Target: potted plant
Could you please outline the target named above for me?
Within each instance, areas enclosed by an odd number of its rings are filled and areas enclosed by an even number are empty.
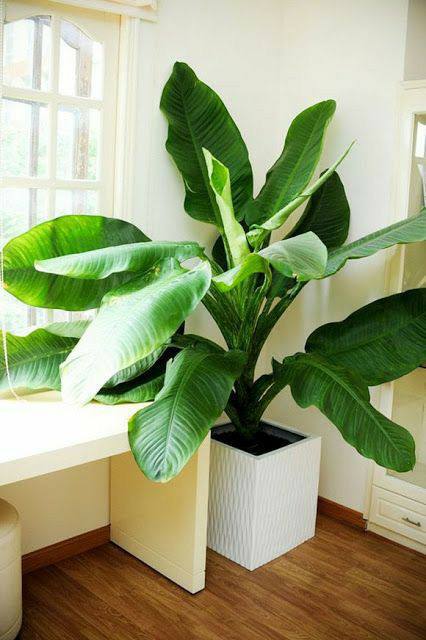
[[[252,171],[245,143],[221,99],[185,64],[177,62],[163,92],[161,107],[170,124],[166,146],[184,177],[186,210],[193,218],[216,226],[220,236],[211,256],[196,242],[150,241],[137,227],[125,221],[98,216],[65,216],[43,223],[8,242],[3,251],[4,285],[9,293],[33,306],[74,311],[98,309],[93,321],[58,323],[34,330],[26,336],[5,335],[2,342],[8,346],[8,367],[1,366],[1,387],[7,386],[7,377],[15,386],[61,389],[64,401],[84,404],[93,399],[106,403],[153,401],[152,405],[136,411],[129,423],[130,446],[139,468],[151,480],[164,483],[177,475],[197,449],[224,410],[230,425],[213,430],[212,517],[209,536],[211,545],[252,569],[313,534],[318,474],[319,440],[261,420],[270,402],[287,384],[300,407],[317,406],[359,453],[391,469],[408,472],[415,463],[414,441],[409,432],[379,413],[369,402],[369,388],[406,374],[425,360],[425,289],[409,291],[371,303],[340,322],[322,326],[308,337],[305,351],[272,363],[271,371],[255,378],[257,358],[276,323],[309,281],[330,277],[350,260],[368,256],[393,245],[426,239],[426,211],[348,244],[349,206],[336,168],[348,151],[312,182],[321,154],[325,133],[336,107],[334,100],[321,101],[299,114],[289,128],[282,153],[268,173],[260,193],[253,198]],[[220,327],[226,349],[202,336],[181,334],[179,327],[201,301]],[[307,206],[286,237],[271,243],[271,235],[305,202]]]

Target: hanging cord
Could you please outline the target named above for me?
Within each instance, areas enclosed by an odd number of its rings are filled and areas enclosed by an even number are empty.
[[[26,402],[26,400],[18,395],[14,389],[10,373],[8,353],[7,342],[7,330],[6,321],[5,306],[2,302],[0,305],[0,321],[2,340],[3,353],[6,376],[9,388],[12,395],[15,399]],[[0,206],[0,291],[4,291],[4,255],[3,248],[5,239],[4,228],[4,203],[3,201],[4,195],[2,190]],[[3,78],[3,31],[5,11],[5,4],[4,0],[0,0],[0,78],[1,96],[2,98]],[[2,146],[0,143],[0,156],[2,153]],[[1,114],[1,108],[2,99],[0,102],[0,116]]]

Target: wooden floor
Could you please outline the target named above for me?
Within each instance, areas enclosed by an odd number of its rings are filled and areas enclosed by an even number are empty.
[[[373,639],[406,640],[426,638],[426,557],[322,516],[319,520],[316,538],[254,572],[250,572],[212,552],[208,553],[206,589],[193,597],[111,543],[24,576],[24,623],[20,638],[24,640],[77,640],[81,639],[146,640],[256,640],[260,639],[323,640],[362,640]]]

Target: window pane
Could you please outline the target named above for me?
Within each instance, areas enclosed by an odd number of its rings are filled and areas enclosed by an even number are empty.
[[[416,137],[415,154],[417,157],[426,158],[426,122],[418,121],[416,129]]]
[[[98,110],[94,109],[79,108],[66,105],[60,105],[58,111],[58,133],[57,156],[57,177],[63,179],[81,179],[96,180],[98,176],[100,114]]]
[[[2,142],[1,167],[4,176],[25,176],[44,177],[47,173],[48,108],[45,104],[29,101],[4,99],[2,105]]]
[[[25,232],[28,228],[47,219],[47,212],[48,200],[47,191],[43,189],[3,188],[1,192],[0,205],[0,212],[3,224],[3,244],[7,243],[10,239]],[[44,322],[44,310],[31,309],[0,288],[0,303],[5,321],[7,330],[14,332],[22,330],[29,324]]]
[[[1,206],[0,215],[2,215],[3,225],[3,241],[4,243],[16,236],[23,233],[31,227],[47,219],[48,201],[47,190],[43,189],[28,188],[3,188],[1,195]]]
[[[65,21],[61,21],[60,55],[59,78],[59,92],[63,94],[101,99],[102,95],[102,66],[103,48],[101,44],[91,39],[72,23]]]
[[[99,214],[98,196],[98,192],[93,190],[56,190],[55,216],[75,214]]]
[[[5,24],[4,33],[3,82],[7,85],[16,87],[48,90],[50,83],[50,59],[51,39],[50,16],[36,16]]]

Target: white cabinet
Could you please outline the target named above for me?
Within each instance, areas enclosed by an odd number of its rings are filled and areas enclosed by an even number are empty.
[[[368,513],[368,529],[426,554],[426,368],[420,367],[414,371],[390,384],[384,385],[381,391],[380,411],[411,431],[416,444],[416,464],[413,470],[407,473],[399,473],[374,465]],[[417,213],[426,203],[426,82],[404,83],[401,96],[394,199],[396,220]],[[400,247],[389,260],[387,277],[389,293],[426,286],[426,242]]]

